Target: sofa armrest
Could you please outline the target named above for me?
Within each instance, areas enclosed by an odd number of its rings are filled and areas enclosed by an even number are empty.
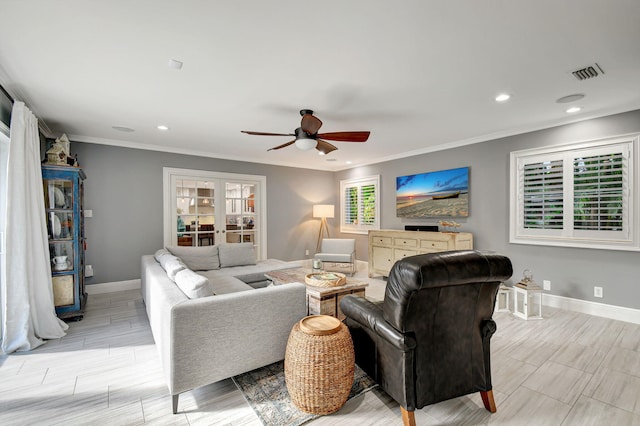
[[[289,284],[189,300],[174,305],[171,309],[170,352],[171,350],[170,393],[175,394],[227,378],[283,359],[289,334],[294,324],[306,315],[306,287],[299,283]]]
[[[370,330],[396,348],[404,352],[411,350],[416,346],[415,339],[398,331],[384,319],[381,306],[370,301],[360,296],[350,295],[344,297],[339,305],[342,311],[347,317],[356,322],[361,326]]]

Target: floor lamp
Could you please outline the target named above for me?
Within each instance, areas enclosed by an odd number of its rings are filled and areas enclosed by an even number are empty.
[[[316,249],[317,254],[320,250],[321,242],[323,238],[323,235],[326,231],[326,237],[329,238],[329,230],[326,219],[329,218],[334,218],[334,205],[313,205],[313,218],[321,218],[321,223],[319,231]]]

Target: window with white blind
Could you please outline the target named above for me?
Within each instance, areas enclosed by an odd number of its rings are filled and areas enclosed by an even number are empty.
[[[623,137],[580,144],[521,151],[511,153],[511,185],[510,242],[515,243],[569,246],[576,247],[627,250],[640,250],[640,234],[638,189],[638,135]]]
[[[379,195],[379,175],[368,177],[344,180],[341,180],[340,186],[341,196],[341,232],[346,233],[357,233],[366,234],[370,230],[376,230],[380,228],[380,217],[378,205]]]

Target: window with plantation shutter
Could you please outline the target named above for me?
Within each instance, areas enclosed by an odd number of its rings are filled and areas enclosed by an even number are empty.
[[[350,233],[361,233],[366,234],[371,229],[379,229],[379,210],[378,206],[379,176],[373,176],[371,177],[343,180],[340,185],[341,197],[341,232]]]
[[[640,230],[638,190],[638,162],[639,135],[631,136],[573,145],[514,152],[511,153],[511,182],[510,243],[554,245],[605,249],[640,250]]]

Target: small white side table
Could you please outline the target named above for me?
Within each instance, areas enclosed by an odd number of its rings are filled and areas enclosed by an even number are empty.
[[[510,307],[510,303],[512,288],[508,287],[502,283],[498,290],[496,302],[496,306],[495,311],[498,312],[509,312],[511,311]]]
[[[535,284],[530,282],[526,287],[519,284],[514,285],[513,290],[514,307],[513,314],[518,317],[526,320],[535,319],[542,319],[542,297],[543,289]]]

